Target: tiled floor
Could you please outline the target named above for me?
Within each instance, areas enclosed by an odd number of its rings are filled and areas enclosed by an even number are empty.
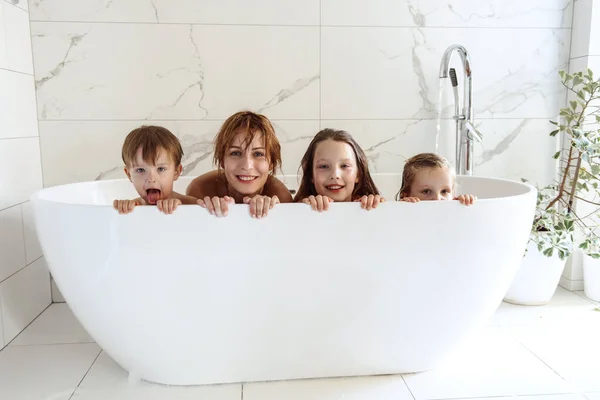
[[[600,306],[588,300],[580,292],[572,293],[559,288],[550,304],[542,307],[522,307],[502,303],[488,325],[437,369],[421,374],[351,378],[323,379],[194,387],[169,387],[142,382],[130,385],[126,373],[105,353],[99,348],[76,320],[66,304],[53,304],[0,353],[0,400],[104,400],[157,399],[182,400],[203,399],[226,400],[317,400],[334,399],[357,400],[470,399],[493,398],[502,400],[517,396],[522,400],[600,400],[600,312],[594,310]]]

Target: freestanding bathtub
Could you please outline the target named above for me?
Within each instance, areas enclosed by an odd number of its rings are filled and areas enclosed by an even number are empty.
[[[247,205],[234,205],[226,218],[215,218],[198,206],[182,206],[172,215],[163,215],[154,207],[137,207],[132,214],[120,215],[111,207],[112,199],[136,196],[128,180],[87,182],[47,188],[32,196],[37,232],[52,275],[72,311],[98,344],[132,376],[163,384],[184,385],[417,372],[432,368],[452,349],[489,318],[501,302],[520,263],[527,242],[535,207],[536,189],[517,182],[485,178],[459,177],[463,191],[479,195],[479,202],[467,208],[457,202],[385,203],[369,213],[355,203],[333,204],[328,212],[318,213],[303,204],[278,204],[264,220],[250,219]],[[176,189],[182,191],[192,178],[178,180]]]

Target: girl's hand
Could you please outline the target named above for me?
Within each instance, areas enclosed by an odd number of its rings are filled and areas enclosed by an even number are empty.
[[[477,199],[477,197],[473,195],[469,194],[462,194],[464,195],[460,195],[454,200],[459,200],[460,203],[464,205],[471,205],[475,203]]]
[[[182,200],[174,198],[168,198],[170,199],[166,199],[158,200],[156,205],[160,211],[166,214],[171,214],[177,207],[178,206],[182,204]]]
[[[119,214],[126,214],[132,212],[135,206],[142,205],[141,201],[139,199],[135,199],[133,200],[114,200],[113,202],[113,206],[117,211],[118,209]]]
[[[409,202],[415,203],[420,202],[420,199],[417,197],[404,197],[400,199],[402,200],[400,201]]]
[[[215,215],[218,217],[227,216],[228,212],[228,204],[234,204],[234,199],[228,196],[220,198],[215,196],[211,199],[208,195],[202,199],[198,199],[197,204],[204,208],[208,210],[211,215]]]
[[[302,203],[309,204],[313,210],[321,212],[329,209],[329,203],[334,203],[334,200],[326,196],[319,195],[315,196],[312,195],[302,200]]]
[[[251,217],[255,218],[259,218],[266,217],[268,213],[268,210],[273,208],[275,204],[280,202],[276,195],[271,197],[267,196],[257,195],[251,198],[247,196],[243,198],[243,202],[250,205],[250,211]]]
[[[385,202],[385,199],[379,195],[374,195],[370,194],[372,195],[365,195],[354,201],[356,202],[360,201],[361,203],[361,208],[368,210],[371,210],[377,207],[380,203]]]

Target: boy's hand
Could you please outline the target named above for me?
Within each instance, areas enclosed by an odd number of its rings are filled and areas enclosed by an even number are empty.
[[[354,201],[357,202],[361,201],[361,208],[368,210],[370,210],[376,208],[379,204],[380,203],[385,202],[385,199],[379,195],[374,195],[370,194],[372,195],[365,195]]]
[[[182,200],[175,198],[170,198],[168,199],[164,199],[158,200],[156,204],[159,210],[162,212],[166,214],[171,214],[177,207],[178,206],[182,204]]]
[[[477,199],[477,197],[473,195],[469,194],[462,194],[464,195],[460,195],[454,200],[459,200],[460,203],[464,205],[471,205],[475,203]]]
[[[417,197],[404,197],[400,200],[402,201],[415,203],[420,202],[420,199]]]
[[[252,198],[248,197],[247,196],[243,198],[243,202],[250,205],[250,213],[253,218],[259,218],[266,217],[269,209],[272,209],[274,205],[280,202],[276,195],[271,197],[267,196],[257,195]]]
[[[234,199],[228,196],[221,198],[216,196],[211,199],[208,195],[202,199],[198,199],[197,204],[204,208],[208,210],[211,215],[215,215],[218,217],[227,216],[228,212],[228,204],[233,204],[235,203]]]
[[[132,200],[114,200],[113,203],[113,207],[121,214],[125,214],[129,213],[133,211],[134,207],[142,204],[140,200],[139,199],[136,199]]]
[[[326,196],[318,195],[316,196],[312,195],[307,198],[303,198],[302,202],[310,205],[312,209],[319,212],[328,210],[329,204],[334,202],[334,200]]]

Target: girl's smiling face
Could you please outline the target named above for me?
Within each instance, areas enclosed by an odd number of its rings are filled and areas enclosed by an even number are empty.
[[[355,185],[359,181],[356,157],[351,146],[346,143],[329,139],[321,142],[316,147],[313,164],[313,181],[317,194],[330,197],[336,202],[343,202],[352,201],[352,195]]]

